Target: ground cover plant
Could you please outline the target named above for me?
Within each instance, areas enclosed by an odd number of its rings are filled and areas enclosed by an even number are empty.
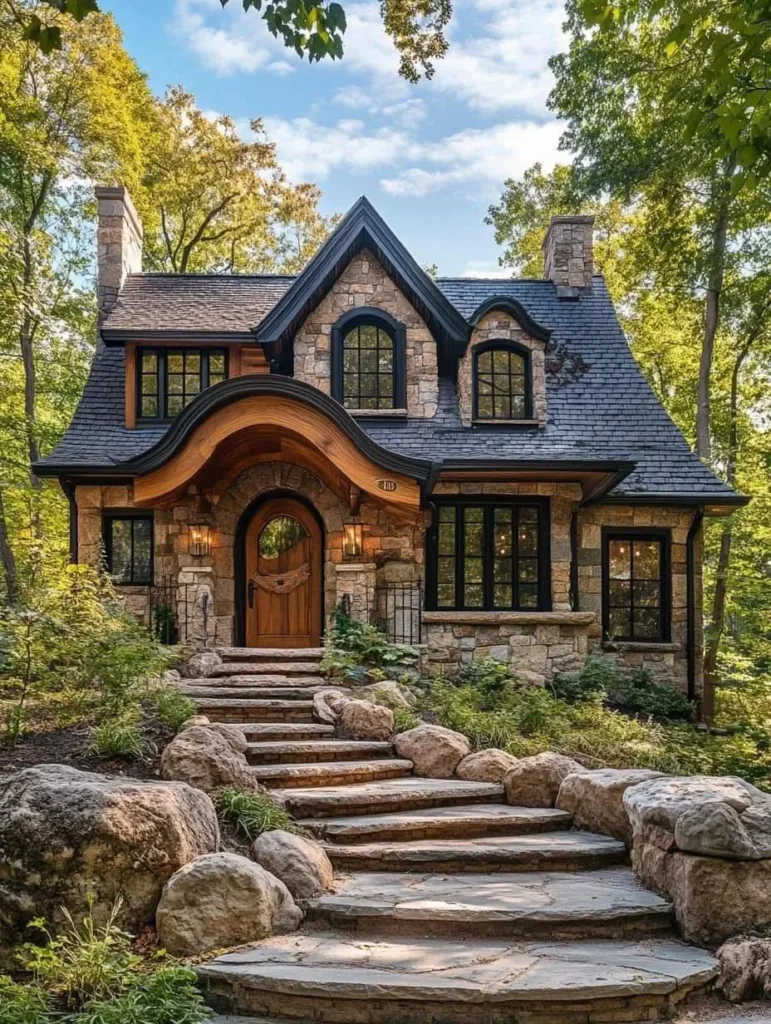
[[[224,788],[217,794],[217,808],[222,819],[234,827],[238,837],[252,843],[263,832],[282,830],[305,836],[310,834],[297,824],[291,816],[274,802],[267,794],[257,793],[248,793],[235,788]]]
[[[105,925],[97,925],[89,907],[80,925],[65,911],[68,923],[64,931],[55,937],[48,932],[42,919],[32,925],[40,933],[40,942],[24,944],[17,953],[19,970],[16,976],[0,975],[0,1019],[5,1024],[198,1024],[210,1015],[195,987],[195,974],[190,968],[167,957],[162,951],[142,956],[133,949],[131,936],[118,928],[114,922],[121,905],[118,901]]]

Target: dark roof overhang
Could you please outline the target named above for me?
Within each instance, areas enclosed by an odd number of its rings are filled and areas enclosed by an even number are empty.
[[[706,515],[715,516],[729,515],[738,508],[747,506],[752,500],[750,496],[734,493],[727,494],[718,492],[685,494],[657,492],[641,492],[623,493],[608,494],[597,499],[605,503],[632,505],[673,506],[703,508]]]
[[[141,342],[148,345],[157,342],[182,341],[191,344],[210,343],[247,343],[254,344],[255,340],[254,334],[249,331],[222,331],[158,329],[154,330],[112,329],[104,327],[100,331],[100,335],[106,346],[122,346],[131,342]]]
[[[580,482],[583,488],[582,504],[600,499],[627,477],[636,468],[637,462],[630,460],[558,459],[529,459],[452,459],[444,460],[435,469],[431,479],[432,487],[440,477],[447,479],[471,480],[520,479],[549,481]]]
[[[502,311],[511,315],[530,336],[546,343],[549,341],[552,332],[551,328],[546,327],[535,320],[517,299],[507,296],[499,295],[490,297],[480,304],[469,319],[469,323],[474,327],[479,323],[484,316],[493,311]]]
[[[365,249],[371,251],[426,322],[438,343],[440,356],[459,356],[465,348],[470,330],[469,325],[441,291],[429,275],[425,273],[364,196],[360,197],[293,284],[273,308],[254,329],[256,337],[268,350],[269,356],[278,358],[283,370],[287,367],[287,352],[291,350],[291,340],[299,325],[325,296],[353,256]]]
[[[248,375],[229,379],[202,392],[175,421],[163,438],[139,457],[120,463],[115,469],[134,476],[147,474],[161,467],[181,449],[192,432],[216,411],[236,401],[253,396],[280,396],[298,401],[323,414],[336,424],[362,453],[382,468],[423,482],[429,478],[431,462],[403,456],[383,447],[373,440],[339,403],[313,386],[293,378],[277,375]]]

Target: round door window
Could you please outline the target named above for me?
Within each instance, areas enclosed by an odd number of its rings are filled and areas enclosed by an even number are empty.
[[[258,543],[259,553],[262,557],[270,559],[275,558],[293,548],[308,536],[307,530],[299,521],[292,517],[281,515],[273,518],[265,525],[260,534]]]

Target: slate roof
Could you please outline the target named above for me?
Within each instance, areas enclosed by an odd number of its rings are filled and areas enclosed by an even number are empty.
[[[440,409],[432,420],[359,420],[362,427],[380,444],[403,455],[435,460],[634,460],[638,466],[609,494],[613,497],[652,495],[721,501],[735,494],[696,458],[654,394],[632,357],[601,275],[594,277],[592,293],[576,301],[558,299],[553,284],[547,280],[443,278],[436,283],[461,315],[468,320],[480,304],[495,295],[516,298],[536,321],[553,331],[547,357],[548,425],[544,428],[461,427],[455,386],[449,378],[440,381]],[[131,275],[105,328],[145,332],[170,327],[176,330],[245,332],[258,323],[293,281],[290,277],[175,275]],[[56,450],[43,461],[44,471],[119,468],[120,463],[145,453],[166,433],[167,425],[127,429],[124,425],[124,352],[121,346],[102,348],[96,358],[74,420]]]

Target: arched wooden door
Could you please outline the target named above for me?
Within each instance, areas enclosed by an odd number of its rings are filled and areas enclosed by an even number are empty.
[[[246,561],[246,641],[248,646],[286,648],[319,645],[321,636],[323,540],[321,528],[312,512],[301,502],[289,497],[274,497],[266,500],[256,511],[246,531],[245,553]]]

